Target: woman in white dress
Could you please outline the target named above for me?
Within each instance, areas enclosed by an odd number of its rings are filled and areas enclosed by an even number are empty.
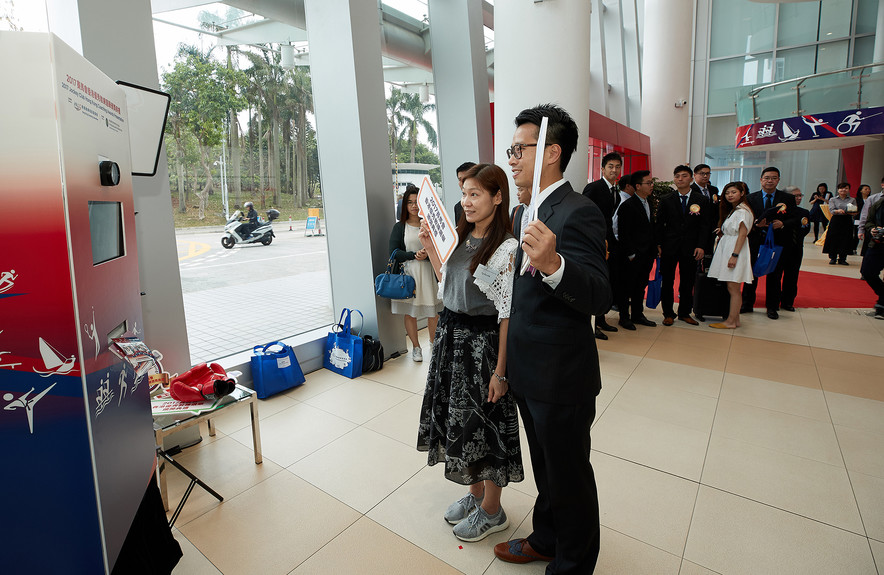
[[[722,194],[726,201],[719,203],[720,216],[718,234],[719,240],[707,275],[726,282],[730,299],[729,314],[723,323],[712,323],[710,327],[721,329],[733,329],[740,326],[741,288],[742,282],[753,282],[753,274],[747,237],[755,218],[748,201],[748,186],[743,182],[730,182],[725,186]]]
[[[404,322],[407,334],[412,344],[412,359],[416,362],[422,362],[422,352],[418,337],[417,321],[426,317],[430,342],[432,346],[436,330],[438,314],[442,309],[442,302],[438,295],[438,285],[433,268],[419,239],[420,223],[418,201],[418,188],[412,184],[408,184],[402,202],[399,221],[393,226],[389,242],[389,249],[392,255],[395,249],[396,266],[392,273],[399,273],[399,267],[403,265],[405,273],[415,278],[415,298],[391,301],[391,313],[404,315]]]

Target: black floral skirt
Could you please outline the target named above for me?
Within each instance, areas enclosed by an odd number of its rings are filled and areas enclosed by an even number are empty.
[[[435,337],[420,419],[417,449],[428,452],[428,462],[430,466],[445,461],[445,478],[460,484],[469,485],[488,479],[501,487],[524,479],[516,403],[510,391],[495,403],[487,402],[490,377],[497,364],[499,329],[496,316],[471,316],[444,309],[441,314]]]

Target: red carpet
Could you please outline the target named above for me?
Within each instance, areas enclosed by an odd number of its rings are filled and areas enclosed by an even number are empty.
[[[873,308],[877,298],[875,294],[864,280],[852,278],[847,278],[825,274],[801,271],[799,275],[798,294],[794,305],[798,308]],[[765,307],[766,278],[759,278],[756,294],[756,307]],[[674,290],[676,303],[678,300],[678,276],[676,275]]]

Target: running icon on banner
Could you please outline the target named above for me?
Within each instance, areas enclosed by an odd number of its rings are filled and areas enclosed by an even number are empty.
[[[445,263],[458,244],[458,237],[455,229],[429,177],[424,176],[418,196],[420,215],[428,224],[432,241],[440,258],[441,264]]]

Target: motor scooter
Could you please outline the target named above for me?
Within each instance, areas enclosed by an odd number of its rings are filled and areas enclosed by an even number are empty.
[[[272,228],[271,222],[279,218],[279,211],[274,209],[266,210],[267,220],[263,220],[259,215],[258,220],[258,227],[249,234],[245,232],[245,226],[247,221],[242,219],[243,213],[239,210],[235,211],[230,217],[225,226],[225,234],[221,239],[222,246],[228,250],[238,244],[245,244],[260,243],[264,245],[270,245],[275,235]]]

